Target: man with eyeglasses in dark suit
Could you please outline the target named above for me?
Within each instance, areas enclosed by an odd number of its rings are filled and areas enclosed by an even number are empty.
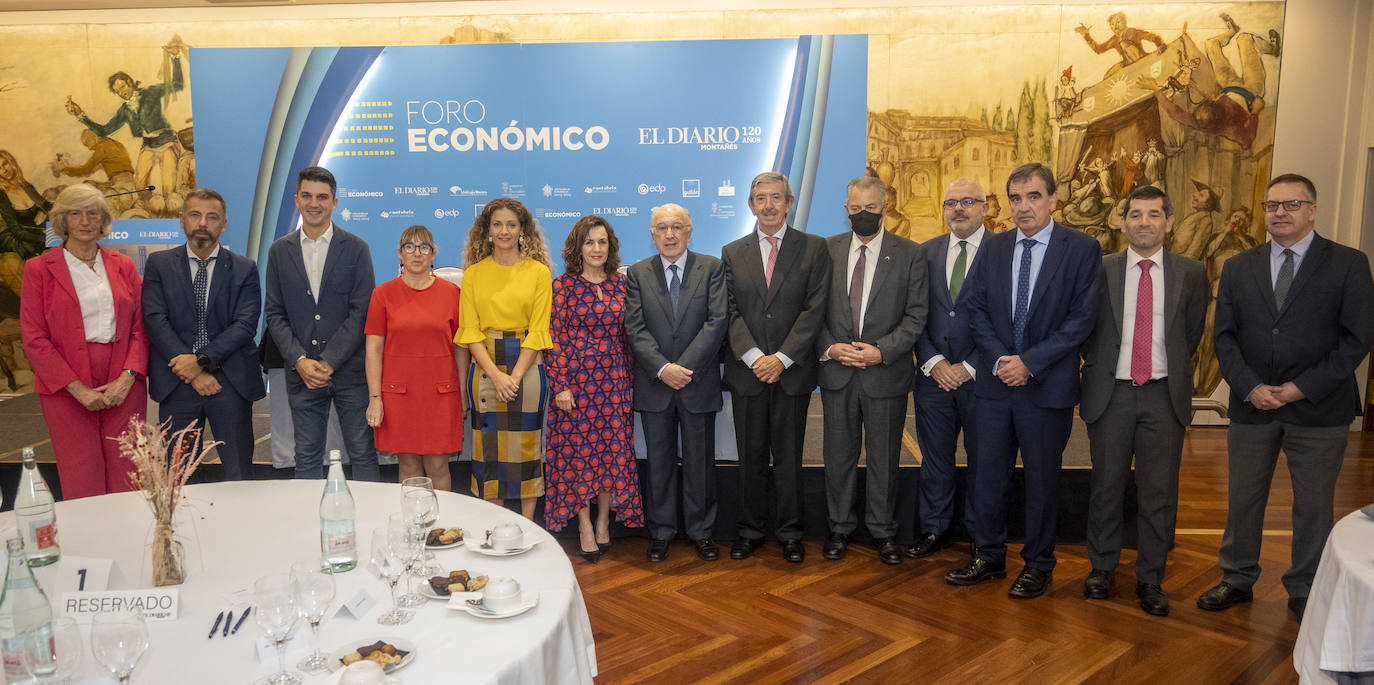
[[[1293,488],[1291,566],[1281,579],[1289,595],[1288,606],[1300,622],[1324,545],[1333,524],[1333,498],[1352,419],[1363,412],[1355,371],[1369,350],[1374,286],[1366,254],[1315,234],[1316,190],[1309,178],[1285,173],[1270,180],[1263,205],[1269,242],[1233,256],[1223,267],[1216,301],[1215,346],[1223,376],[1230,387],[1228,443],[1228,517],[1218,557],[1223,581],[1198,597],[1198,608],[1216,612],[1253,599],[1252,587],[1258,577],[1264,515],[1279,450],[1285,453]]]

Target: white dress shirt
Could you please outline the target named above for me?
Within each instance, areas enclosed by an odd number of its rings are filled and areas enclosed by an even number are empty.
[[[984,227],[980,226],[967,239],[961,239],[966,242],[965,273],[966,278],[986,231]],[[946,256],[945,275],[947,287],[952,283],[955,264],[960,250],[960,239],[951,232]],[[943,355],[938,353],[929,359],[919,368],[926,377],[930,377],[932,369],[941,361],[947,358]],[[962,362],[963,366],[972,378],[976,379],[976,370],[967,362]]]
[[[1131,367],[1134,345],[1134,335],[1140,277],[1143,272],[1139,265],[1147,257],[1142,257],[1132,249],[1126,249],[1127,263],[1125,274],[1121,344],[1115,375],[1118,380],[1132,380]],[[1163,248],[1148,257],[1153,263],[1149,271],[1152,284],[1152,320],[1151,380],[1163,378],[1168,375],[1164,338],[1164,324],[1165,281],[1163,269]]]
[[[766,273],[767,265],[773,248],[767,239],[769,236],[761,230],[756,230],[756,236],[758,240],[761,258]],[[741,355],[741,361],[751,369],[757,361],[764,356],[760,348],[754,346]],[[772,236],[778,239],[776,250],[780,252],[783,241],[788,230],[787,226],[785,225]],[[773,354],[783,363],[785,369],[790,367],[794,362],[789,357],[780,351]]]
[[[1047,252],[1055,225],[1052,219],[1047,226],[1029,238],[1037,242],[1032,251],[1027,298],[1027,313],[1033,305],[1033,295],[1038,275]],[[1015,232],[1016,238],[1011,266],[1011,319],[1014,323],[1021,260],[1025,248],[1021,242],[1028,237],[1018,227]],[[1005,356],[996,359],[992,369],[995,374]]]
[[[102,253],[98,250],[93,264],[88,266],[66,249],[61,248],[73,281],[82,315],[85,338],[87,342],[98,343],[109,343],[114,339],[116,330],[115,323],[115,311],[113,295],[104,264]]]
[[[886,233],[886,229],[881,229],[866,245],[864,280],[861,308],[859,314],[861,325],[865,317],[882,242]],[[852,281],[855,265],[859,256],[859,247],[864,244],[857,234],[851,234],[851,242],[847,260],[845,285],[847,298],[847,290]],[[861,331],[853,331],[854,335],[857,340],[861,335]]]
[[[217,243],[209,256],[210,260],[207,264],[206,269],[206,296],[208,301],[209,286],[212,280],[220,251],[220,245]],[[191,281],[193,285],[196,273],[198,269],[197,257],[188,245],[187,247],[188,263],[190,271]],[[306,240],[302,234],[302,241]]]
[[[302,228],[300,237],[302,256],[310,286],[311,293],[316,303],[318,303],[324,267],[331,241],[334,234],[332,222],[326,230],[318,239],[309,239]]]

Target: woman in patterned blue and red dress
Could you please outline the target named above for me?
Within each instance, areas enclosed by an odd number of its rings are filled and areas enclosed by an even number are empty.
[[[550,330],[554,344],[546,364],[553,400],[547,419],[546,489],[545,520],[549,530],[561,530],[574,515],[578,520],[581,556],[594,564],[609,547],[609,510],[615,509],[619,523],[632,528],[644,525],[633,443],[632,386],[632,360],[624,328],[625,279],[619,272],[619,243],[610,225],[602,217],[589,215],[578,220],[569,235],[562,254],[568,271],[554,280]],[[598,514],[593,527],[590,506],[595,499]]]

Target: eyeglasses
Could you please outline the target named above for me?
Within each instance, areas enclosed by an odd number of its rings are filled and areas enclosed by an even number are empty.
[[[769,203],[780,205],[784,203],[786,199],[782,193],[762,194],[753,195],[751,199],[754,205],[760,206]]]
[[[653,230],[662,233],[672,232],[681,233],[690,230],[690,225],[676,224],[665,224],[661,223],[652,226]]]
[[[69,220],[78,220],[83,218],[87,220],[98,221],[102,219],[103,215],[101,211],[97,209],[92,209],[84,210],[74,209],[66,211],[66,215]]]
[[[411,254],[418,253],[422,255],[427,255],[432,253],[434,249],[431,245],[425,244],[405,243],[407,244],[402,245],[402,251],[407,254]]]
[[[1277,211],[1281,205],[1287,212],[1295,212],[1301,209],[1303,205],[1310,205],[1316,203],[1312,201],[1300,200],[1292,200],[1288,201],[1266,201],[1260,204],[1266,213],[1272,213]]]
[[[951,208],[961,205],[966,208],[970,208],[976,204],[986,201],[985,200],[969,197],[965,197],[960,199],[947,199],[942,202],[943,206]]]

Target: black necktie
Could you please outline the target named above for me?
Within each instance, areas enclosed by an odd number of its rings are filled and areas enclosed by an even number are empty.
[[[1284,258],[1277,275],[1274,287],[1275,300],[1277,309],[1282,309],[1284,304],[1294,276],[1294,253],[1291,249],[1285,248],[1282,253]]]
[[[196,325],[194,351],[198,351],[208,344],[208,332],[206,324],[208,289],[208,266],[215,257],[210,257],[202,260],[194,256],[190,257],[196,262],[197,267],[193,282],[193,294],[195,301],[195,307]]]
[[[1026,238],[1021,241],[1023,250],[1020,262],[1013,323],[1015,350],[1019,355],[1023,347],[1027,322],[1028,306],[1030,295],[1030,287],[1032,260],[1032,249],[1038,244],[1034,239]]]

